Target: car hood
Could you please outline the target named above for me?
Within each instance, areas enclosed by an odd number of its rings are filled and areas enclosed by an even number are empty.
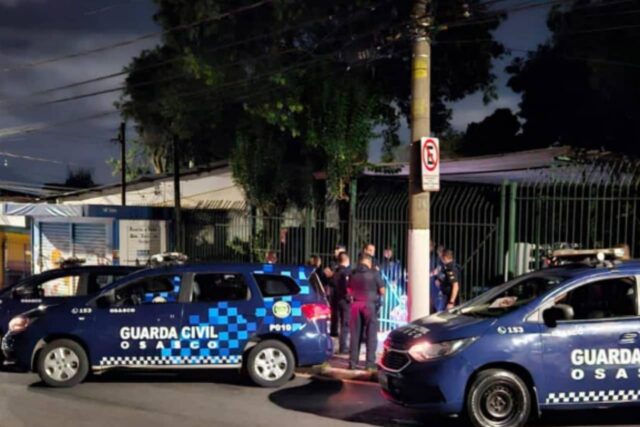
[[[465,315],[443,312],[420,319],[393,331],[389,335],[387,339],[386,344],[391,347],[401,349],[407,349],[416,342],[426,339],[432,342],[440,342],[482,335],[489,327],[496,323],[497,318],[487,318],[473,317]]]

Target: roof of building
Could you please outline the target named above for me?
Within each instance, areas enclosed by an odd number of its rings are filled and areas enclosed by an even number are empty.
[[[121,189],[121,182],[112,183],[88,189],[59,193],[50,197],[50,199],[63,200],[81,199],[90,196],[95,196],[120,193]],[[225,173],[229,173],[229,165],[227,161],[222,161],[181,171],[180,176],[182,180]],[[147,188],[158,182],[169,181],[173,180],[173,173],[165,173],[154,175],[145,175],[127,182],[127,191],[138,190],[142,188]]]

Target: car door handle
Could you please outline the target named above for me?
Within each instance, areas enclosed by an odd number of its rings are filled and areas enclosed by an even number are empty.
[[[633,344],[637,342],[640,335],[638,332],[627,332],[629,333],[625,333],[620,336],[620,344]]]

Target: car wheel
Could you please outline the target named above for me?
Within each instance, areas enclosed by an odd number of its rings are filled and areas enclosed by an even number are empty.
[[[531,410],[531,397],[528,387],[521,378],[511,372],[498,369],[491,369],[479,373],[471,385],[467,395],[467,414],[474,427],[523,427],[528,420]]]
[[[37,370],[40,377],[44,383],[52,387],[72,387],[82,382],[86,377],[89,371],[89,362],[85,351],[77,342],[66,339],[52,341],[45,346],[39,353],[37,364]]]
[[[252,381],[256,384],[262,387],[280,387],[291,379],[295,366],[295,359],[290,348],[282,342],[274,340],[267,340],[259,343],[250,350],[246,364],[246,371]]]

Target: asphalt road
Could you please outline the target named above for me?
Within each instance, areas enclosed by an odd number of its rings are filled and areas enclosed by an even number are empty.
[[[278,390],[260,389],[247,384],[231,373],[203,371],[193,373],[129,374],[107,374],[93,378],[78,387],[70,389],[50,389],[43,386],[35,375],[0,372],[0,427],[65,426],[119,427],[136,426],[231,426],[235,427],[260,426],[338,426],[342,425],[411,426],[419,425],[438,426],[462,425],[459,421],[438,418],[389,404],[380,397],[375,384],[322,380],[298,377],[286,387]],[[640,411],[575,413],[545,417],[540,425],[635,425],[640,422]]]

